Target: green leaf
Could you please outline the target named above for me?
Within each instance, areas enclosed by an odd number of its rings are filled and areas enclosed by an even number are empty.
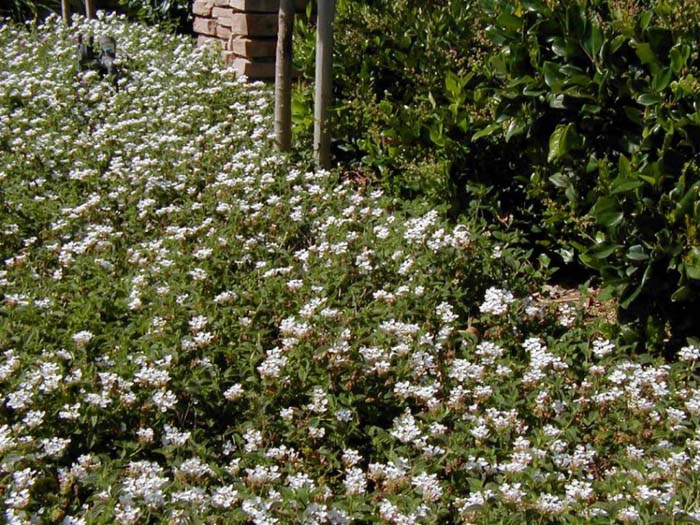
[[[472,141],[476,141],[480,139],[491,135],[497,130],[501,129],[501,125],[498,123],[493,123],[473,134],[471,138]]]
[[[671,296],[671,302],[679,302],[683,301],[689,297],[691,291],[689,287],[685,286],[681,286],[677,288]]]
[[[634,261],[641,261],[648,260],[649,256],[641,245],[637,244],[630,247],[626,255],[627,258]]]
[[[685,271],[688,278],[695,280],[700,280],[700,247],[693,247],[690,251],[686,257],[684,261]]]
[[[522,19],[510,13],[504,12],[497,18],[496,23],[503,28],[513,32],[517,32],[521,29]]]
[[[630,293],[626,293],[622,296],[620,301],[620,305],[623,309],[627,309],[635,300],[640,295],[644,288],[646,283],[651,275],[652,271],[652,266],[650,263],[646,268],[641,281],[639,285],[634,288]]]
[[[505,133],[506,142],[509,142],[512,137],[522,134],[526,126],[524,122],[516,118],[512,118],[508,124],[506,128],[506,135]]]
[[[619,208],[619,204],[615,198],[608,196],[604,196],[599,198],[589,213],[595,218],[598,224],[611,228],[620,223],[624,217],[623,213]]]
[[[593,59],[597,58],[603,45],[604,39],[603,34],[597,24],[594,23],[590,25],[590,29],[584,44],[585,49]]]
[[[650,106],[655,105],[661,103],[663,99],[657,95],[647,94],[642,94],[636,100],[638,104],[645,106]]]
[[[618,177],[611,182],[610,189],[610,194],[613,195],[622,193],[626,193],[634,190],[644,185],[645,183],[639,180],[628,180],[621,177]]]
[[[548,162],[553,162],[565,156],[573,149],[579,148],[580,138],[573,123],[570,123],[565,125],[559,125],[552,134],[549,141],[549,147]]]
[[[690,47],[684,44],[679,43],[670,50],[669,55],[671,63],[671,67],[674,73],[679,74],[686,65],[688,59],[690,55]]]
[[[549,181],[553,183],[556,187],[561,188],[566,188],[572,184],[568,177],[560,173],[556,173],[549,177]]]
[[[652,86],[655,91],[660,92],[664,90],[669,84],[671,80],[672,76],[672,72],[670,67],[665,67],[657,72],[653,79]]]
[[[560,91],[564,84],[566,77],[561,71],[559,65],[553,62],[548,61],[543,64],[542,69],[544,75],[545,83],[555,92]]]
[[[621,246],[607,243],[603,242],[595,245],[585,253],[595,259],[601,260],[605,259],[614,253]]]
[[[449,71],[448,72],[445,78],[445,86],[448,93],[454,98],[461,92],[461,88],[457,76],[453,72]]]
[[[621,155],[618,162],[618,168],[620,177],[628,179],[632,177],[631,169],[629,161],[625,155]]]
[[[634,45],[636,53],[643,65],[644,64],[651,65],[652,67],[658,65],[658,59],[652,49],[650,44],[641,42],[635,42]]]

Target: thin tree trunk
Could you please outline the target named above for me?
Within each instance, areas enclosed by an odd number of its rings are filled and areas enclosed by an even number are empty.
[[[70,23],[70,7],[69,0],[61,0],[61,9],[63,22],[67,25]]]
[[[96,13],[94,0],[85,0],[85,14],[88,19],[92,19],[96,18]]]
[[[332,58],[333,36],[333,21],[335,10],[335,0],[318,0],[318,16],[316,50],[315,79],[314,128],[314,158],[317,168],[330,169],[330,132],[328,124],[328,108],[330,104],[332,91]]]
[[[294,18],[294,0],[280,0],[278,20],[278,36],[276,52],[275,79],[275,134],[277,148],[281,151],[288,151],[291,147],[291,86],[292,64],[292,41]]]

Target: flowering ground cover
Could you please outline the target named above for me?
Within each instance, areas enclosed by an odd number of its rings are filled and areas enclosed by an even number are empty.
[[[546,274],[517,243],[515,235],[472,219],[462,224],[449,223],[438,211],[396,202],[372,188],[342,181],[337,174],[311,171],[270,150],[271,99],[268,87],[243,82],[189,42],[111,17],[66,28],[54,18],[33,30],[8,24],[0,26],[0,476],[5,523],[126,524],[167,523],[343,524],[348,523],[679,523],[700,521],[700,390],[695,369],[700,347],[691,344],[679,350],[675,364],[628,352],[615,327],[590,317],[583,306],[536,300]],[[93,72],[77,73],[74,38],[78,33],[115,36],[123,70],[117,86]]]

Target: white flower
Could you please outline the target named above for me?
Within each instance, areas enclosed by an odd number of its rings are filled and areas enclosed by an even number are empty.
[[[240,383],[236,383],[227,389],[223,394],[224,398],[230,401],[234,401],[238,399],[243,395],[244,391],[243,387]]]
[[[601,358],[612,353],[615,349],[615,344],[606,339],[600,339],[600,338],[593,341],[593,345],[592,352],[596,357]]]
[[[238,499],[238,491],[234,489],[232,485],[218,487],[211,497],[211,502],[214,507],[225,509],[229,509]]]
[[[393,428],[390,434],[404,443],[409,443],[413,441],[421,435],[421,431],[417,426],[416,421],[408,408],[403,415],[394,419],[393,424]]]
[[[682,348],[678,353],[678,359],[681,361],[696,361],[700,359],[700,346],[694,345],[690,345]]]
[[[344,483],[347,495],[360,495],[366,493],[367,481],[364,472],[360,469],[356,467],[352,467],[346,470]]]
[[[78,348],[82,348],[86,347],[89,342],[93,339],[94,335],[91,331],[81,331],[76,333],[71,337]]]
[[[631,506],[629,506],[619,510],[616,516],[618,520],[624,523],[635,523],[639,521],[640,515],[637,509]]]
[[[480,306],[481,313],[486,313],[499,316],[506,313],[510,304],[514,302],[514,296],[508,290],[491,287],[485,293],[484,301]]]
[[[412,478],[411,483],[423,497],[424,501],[429,502],[433,502],[439,500],[442,496],[443,491],[437,478],[437,474],[428,474],[424,472]]]

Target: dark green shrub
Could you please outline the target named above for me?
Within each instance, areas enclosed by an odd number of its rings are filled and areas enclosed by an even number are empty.
[[[192,33],[192,0],[118,0],[120,6],[130,18],[144,22],[153,25],[157,25],[166,30],[173,31],[177,31],[181,33]]]
[[[514,174],[527,182],[531,208],[542,214],[534,221],[551,245],[561,244],[563,255],[577,253],[583,263],[599,272],[605,284],[619,296],[623,320],[633,320],[648,342],[660,344],[669,334],[678,339],[690,333],[694,309],[700,306],[700,235],[698,228],[700,217],[698,150],[700,135],[697,28],[679,15],[683,2],[643,2],[596,0],[498,2],[489,0],[482,5],[495,21],[488,34],[501,49],[489,59],[491,78],[481,87],[495,112],[495,120],[485,123],[472,139],[486,141],[497,156],[506,157],[520,151],[530,168]]]

